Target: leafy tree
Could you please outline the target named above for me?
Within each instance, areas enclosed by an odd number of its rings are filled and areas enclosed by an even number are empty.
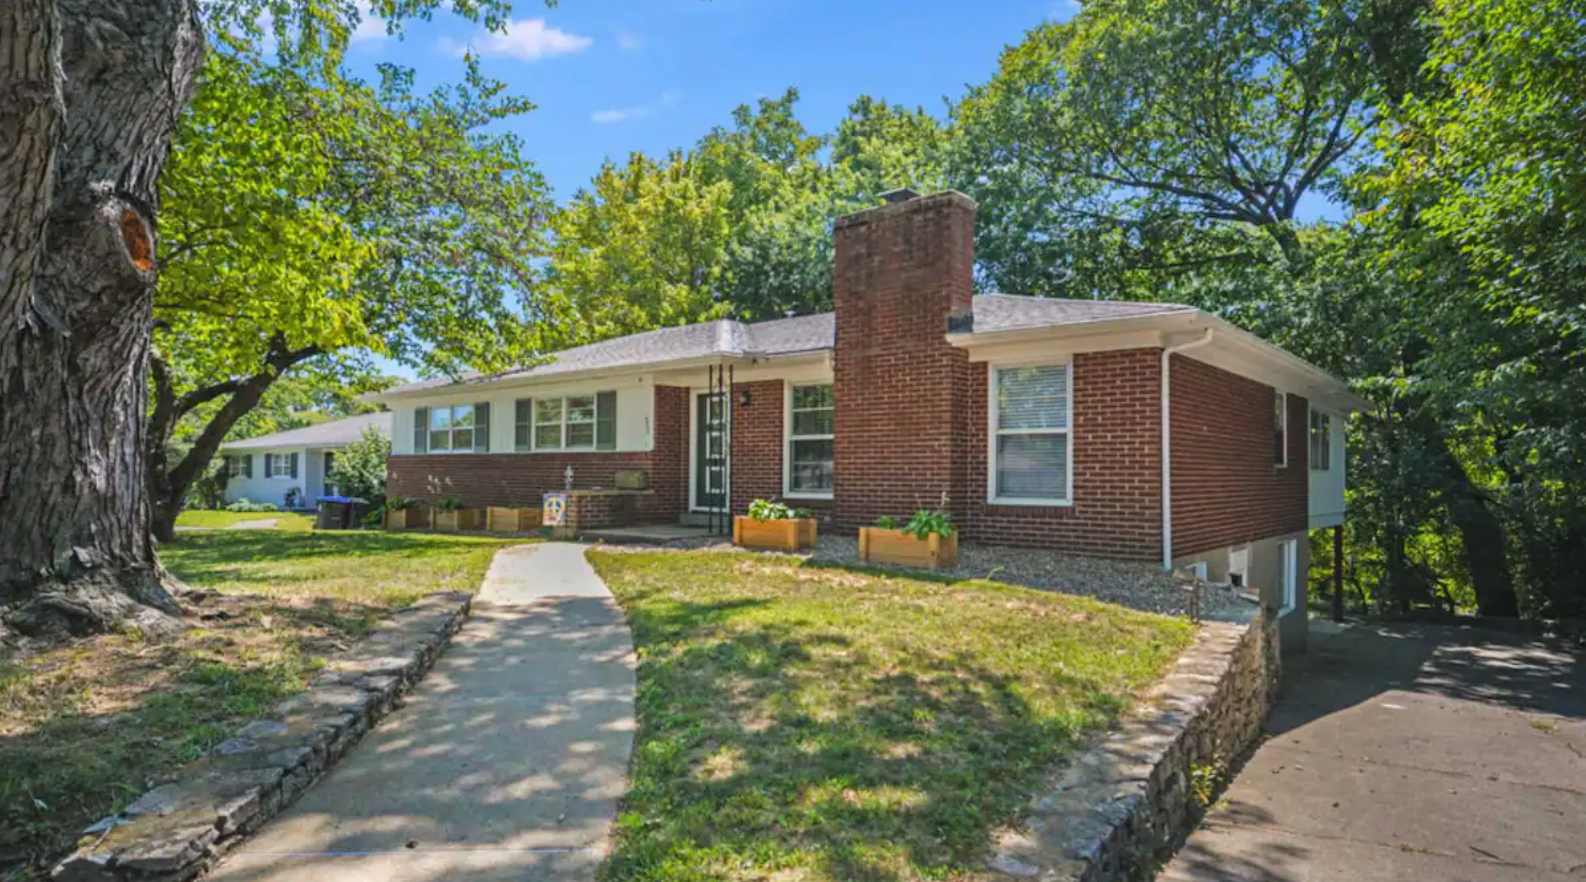
[[[467,83],[425,97],[412,94],[409,73],[388,67],[379,86],[262,63],[248,52],[213,53],[161,184],[170,254],[156,296],[157,333],[148,467],[156,537],[169,540],[189,486],[279,379],[312,366],[322,381],[342,378],[367,387],[363,352],[381,352],[429,371],[502,368],[524,356],[532,342],[519,300],[533,282],[532,260],[542,250],[537,231],[547,205],[543,185],[511,136],[483,135],[478,128],[528,108],[470,69]],[[198,422],[181,457],[170,457],[170,439]]]
[[[15,0],[0,10],[0,52],[8,93],[0,123],[0,278],[0,516],[0,601],[9,602],[3,625],[28,632],[52,629],[103,630],[129,620],[151,630],[170,629],[176,612],[148,530],[146,402],[154,287],[165,251],[158,237],[159,181],[177,127],[203,68],[205,26],[227,29],[270,12],[283,57],[332,71],[358,18],[357,5],[346,0],[221,0],[203,7],[195,0]],[[452,0],[453,11],[499,29],[510,9],[508,0]],[[377,0],[374,7],[393,21],[434,10],[440,0]]]
[[[337,452],[329,479],[343,495],[358,497],[377,502],[384,499],[388,457],[392,448],[389,438],[377,429],[369,426],[358,440],[347,445]]]

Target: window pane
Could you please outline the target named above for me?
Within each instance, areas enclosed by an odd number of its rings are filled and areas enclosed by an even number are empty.
[[[561,447],[561,428],[560,423],[549,425],[540,425],[535,427],[535,449],[557,449]]]
[[[443,429],[449,429],[451,424],[451,412],[450,408],[440,407],[430,408],[430,421],[429,425],[432,430]]]
[[[566,398],[567,418],[568,423],[579,422],[593,422],[595,418],[595,396],[579,396]]]
[[[829,440],[796,440],[791,443],[790,492],[830,492],[832,488],[833,462],[833,442]]]
[[[821,408],[831,408],[833,404],[832,385],[817,385],[815,386],[794,386],[792,394],[792,406],[795,410]]]
[[[793,417],[792,435],[828,435],[833,434],[833,410],[812,410],[808,411],[794,411]]]
[[[450,444],[450,440],[451,434],[449,430],[438,430],[436,431],[431,431],[429,437],[429,446],[432,451],[446,451],[451,449]]]
[[[1005,369],[997,371],[997,404],[999,429],[1041,429],[1068,428],[1067,405],[1068,375],[1067,366],[1042,366],[1036,367]]]
[[[997,497],[1018,498],[1067,499],[1067,438],[1065,434],[1000,435],[997,440],[996,493]]]
[[[470,428],[454,428],[452,431],[452,450],[457,451],[467,451],[474,449],[475,430]]]
[[[452,407],[452,424],[454,428],[471,428],[474,424],[474,409],[472,405],[457,405]]]
[[[559,424],[561,420],[562,406],[562,399],[538,399],[533,402],[536,423],[540,425],[553,424]]]
[[[573,448],[594,447],[594,426],[593,422],[585,423],[577,423],[569,422],[567,426],[567,448]]]

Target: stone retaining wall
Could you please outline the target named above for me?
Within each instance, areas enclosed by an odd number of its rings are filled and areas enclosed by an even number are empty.
[[[290,804],[364,735],[428,669],[467,616],[471,599],[463,593],[432,594],[384,621],[379,631],[331,661],[305,692],[279,704],[268,718],[250,722],[205,757],[178,770],[170,782],[150,790],[117,815],[107,817],[86,830],[79,849],[55,867],[51,877],[60,882],[180,882],[199,876],[220,856]]]
[[[988,867],[987,879],[1038,879],[1044,882],[1107,882],[1150,879],[1156,867],[1188,833],[1198,814],[1196,780],[1212,785],[1255,743],[1275,695],[1280,675],[1279,642],[1275,616],[1263,613],[1247,624],[1205,622],[1194,644],[1121,727],[1059,769],[1032,807],[1023,827],[1000,836]]]

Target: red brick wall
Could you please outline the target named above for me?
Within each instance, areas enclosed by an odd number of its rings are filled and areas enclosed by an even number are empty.
[[[965,538],[988,543],[1049,547],[1080,554],[1125,559],[1160,560],[1160,349],[1151,348],[1076,354],[1073,373],[1073,505],[1063,507],[996,505],[986,503],[989,460],[987,403],[988,372],[985,364],[972,365],[967,406],[968,424],[963,456],[970,478],[965,489],[962,522]]]
[[[965,481],[961,456],[967,355],[945,342],[950,317],[969,314],[972,294],[974,204],[961,194],[947,193],[886,206],[839,219],[835,228],[834,290],[836,342],[834,357],[835,434],[835,520],[849,528],[871,522],[875,517],[935,504],[943,492],[952,492]]]
[[[1288,466],[1274,468],[1272,417],[1274,388],[1185,356],[1174,356],[1171,368],[1173,531],[1174,557],[1304,530],[1307,525],[1308,488],[1307,399],[1288,395]]]
[[[649,472],[653,495],[643,497],[642,517],[674,520],[686,505],[687,445],[687,390],[678,387],[656,387],[653,433],[654,450],[637,452],[594,452],[398,455],[388,458],[387,493],[432,501],[449,496],[459,497],[466,506],[539,506],[543,493],[563,489],[565,467],[573,466],[575,488],[613,487],[617,470],[638,469]]]
[[[782,379],[734,384],[733,388],[730,491],[732,512],[743,513],[754,498],[776,499],[781,497],[783,489],[783,463],[785,395]],[[744,407],[739,403],[746,392],[750,395],[750,406]]]

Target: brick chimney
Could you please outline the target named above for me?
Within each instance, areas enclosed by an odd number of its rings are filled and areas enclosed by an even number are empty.
[[[949,326],[967,327],[972,308],[973,239],[976,205],[968,196],[952,191],[921,197],[906,191],[893,191],[886,204],[840,218],[835,225],[833,290],[836,328],[834,363],[836,522],[845,526],[866,525],[882,514],[905,515],[920,507],[935,507],[943,491],[951,494],[953,510],[961,512],[968,486],[962,446],[967,435],[966,390],[969,367],[965,353],[945,342]]]

